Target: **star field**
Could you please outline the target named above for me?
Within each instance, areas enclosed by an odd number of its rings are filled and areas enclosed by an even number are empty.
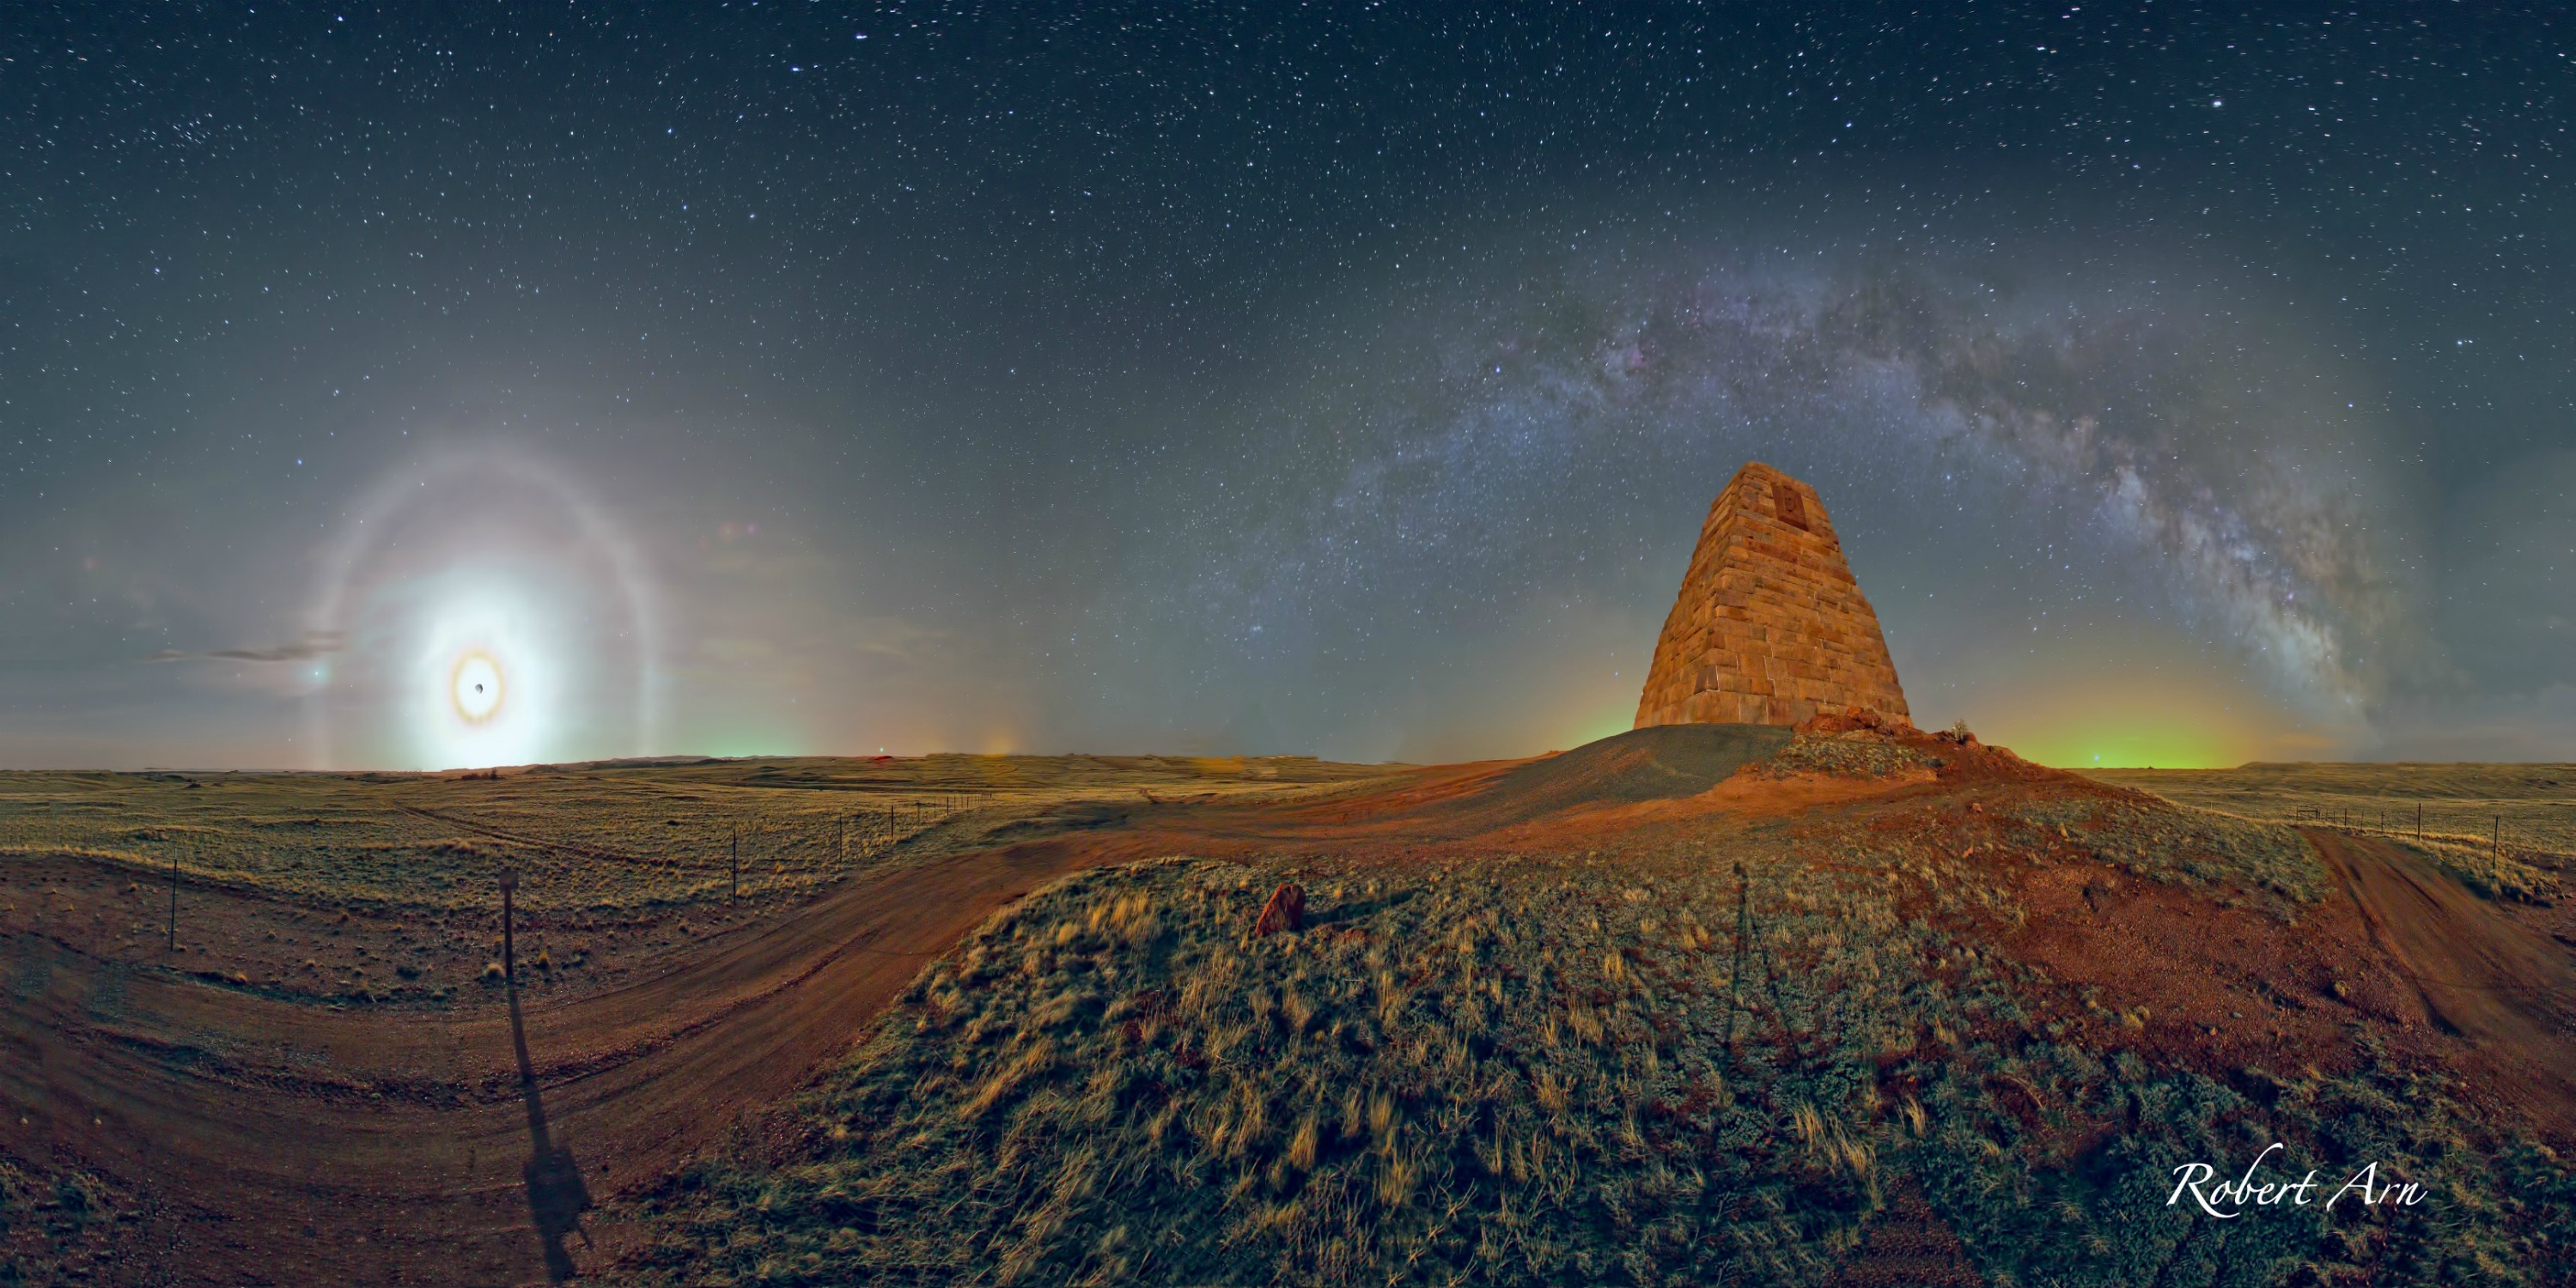
[[[767,2],[689,8],[10,5],[0,42],[0,764],[305,764],[414,757],[367,732],[390,700],[355,603],[395,606],[505,528],[566,586],[613,565],[644,586],[547,636],[652,698],[573,705],[541,754],[969,749],[1295,751],[1371,759],[1523,754],[1622,728],[1703,510],[1736,464],[1764,458],[1821,489],[1922,719],[2073,749],[2090,704],[2148,691],[2225,756],[2576,755],[2576,304],[2567,170],[2576,43],[2554,9],[2056,5],[1512,8],[843,5]],[[240,658],[311,637],[345,642],[287,662]],[[519,509],[562,505],[599,518],[550,526]]]

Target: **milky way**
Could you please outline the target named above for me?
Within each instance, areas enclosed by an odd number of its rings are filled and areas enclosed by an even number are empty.
[[[1546,266],[1519,299],[1483,295],[1408,338],[1399,361],[1361,373],[1362,389],[1336,388],[1291,441],[1338,435],[1343,466],[1269,506],[1221,505],[1205,516],[1213,558],[1158,570],[1190,591],[1163,606],[1217,627],[1210,653],[1326,681],[1300,662],[1320,649],[1366,658],[1389,631],[1492,639],[1522,587],[1576,580],[1642,539],[1658,572],[1677,570],[1707,498],[1741,460],[1763,456],[1815,472],[1840,496],[1845,527],[1923,529],[1969,502],[2010,506],[2004,539],[2065,555],[2071,580],[2240,652],[2287,701],[2351,732],[2390,683],[2388,654],[2421,637],[2400,569],[2410,535],[2402,524],[2353,522],[2389,499],[2374,467],[2385,426],[2356,408],[2367,378],[2302,347],[2280,322],[2237,316],[2224,291],[2168,286],[2143,274],[1976,272],[1944,264],[1843,268],[1808,257],[1731,255],[1706,264]],[[1262,521],[1229,539],[1249,507]],[[2063,593],[2052,577],[2033,598]]]

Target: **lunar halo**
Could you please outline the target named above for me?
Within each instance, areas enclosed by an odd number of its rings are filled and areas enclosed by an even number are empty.
[[[658,717],[660,673],[654,587],[639,551],[606,510],[557,465],[518,448],[486,444],[439,452],[388,477],[352,506],[344,529],[326,554],[310,617],[316,629],[342,633],[344,650],[316,667],[305,701],[316,768],[444,769],[637,755],[651,749]]]

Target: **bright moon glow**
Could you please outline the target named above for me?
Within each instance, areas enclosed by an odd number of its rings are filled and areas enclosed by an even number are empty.
[[[503,681],[498,663],[487,653],[476,651],[465,655],[456,662],[450,688],[456,713],[470,724],[481,725],[492,719],[500,708],[503,696]]]
[[[380,765],[433,769],[473,768],[636,754],[651,745],[656,681],[651,584],[630,542],[570,479],[538,458],[489,446],[450,450],[388,480],[360,503],[312,615],[317,629],[338,632],[347,640],[328,676],[318,676],[309,699],[316,755],[323,766]]]
[[[424,698],[413,721],[416,752],[424,763],[451,767],[532,763],[555,755],[566,720],[578,718],[569,701],[573,679],[565,670],[574,653],[588,641],[561,607],[571,588],[557,585],[550,570],[511,560],[465,562],[411,585],[418,689]]]

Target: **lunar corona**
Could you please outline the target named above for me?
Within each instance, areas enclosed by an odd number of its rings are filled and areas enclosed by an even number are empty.
[[[651,580],[625,532],[559,466],[504,445],[482,444],[445,448],[390,474],[356,504],[343,544],[329,563],[311,617],[345,638],[329,680],[309,694],[310,745],[323,765],[369,764],[443,769],[636,754],[652,745],[657,637]]]
[[[484,651],[474,650],[460,656],[451,670],[450,685],[450,701],[457,715],[470,725],[485,725],[499,714],[505,695],[503,673],[497,661]]]

